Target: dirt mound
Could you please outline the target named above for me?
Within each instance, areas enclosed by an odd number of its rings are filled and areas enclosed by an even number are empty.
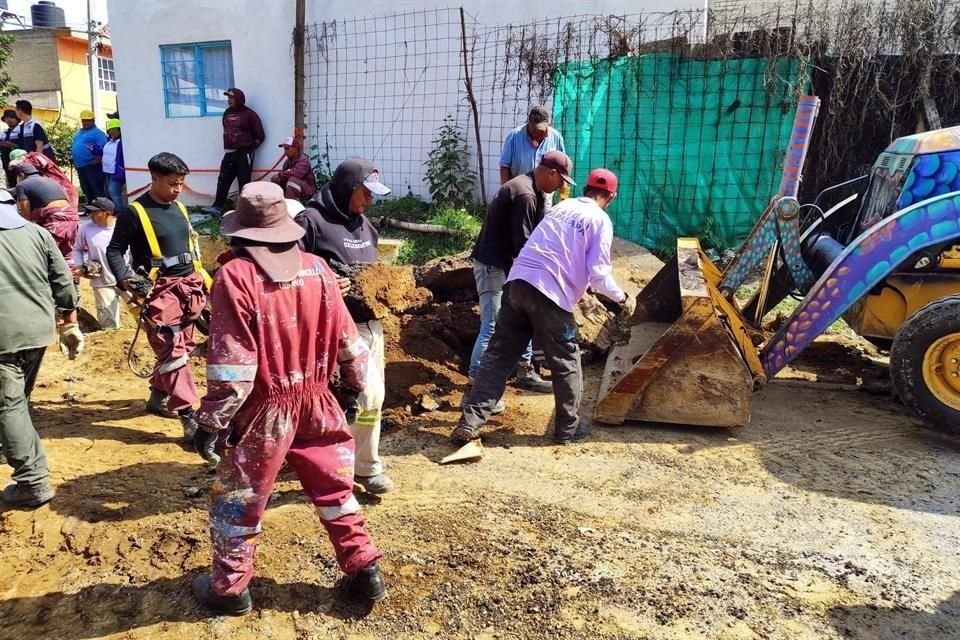
[[[382,319],[391,314],[401,314],[421,308],[432,300],[433,296],[429,289],[418,287],[412,267],[394,266],[377,264],[362,268],[352,279],[352,286],[345,299],[348,308],[355,317],[360,318]]]

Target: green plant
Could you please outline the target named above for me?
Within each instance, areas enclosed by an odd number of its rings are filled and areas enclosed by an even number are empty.
[[[61,118],[46,128],[48,137],[56,155],[57,163],[62,169],[67,170],[72,166],[72,153],[71,149],[74,136],[78,129],[78,127],[69,123]]]
[[[310,150],[311,163],[318,187],[327,183],[332,179],[333,170],[330,159],[330,155],[331,147],[328,140],[325,140],[323,152],[319,152],[320,148],[319,145],[311,145]]]
[[[13,82],[8,68],[8,64],[13,54],[13,44],[16,38],[12,35],[0,35],[0,100],[6,103],[8,97],[19,93],[19,87]]]
[[[420,197],[410,192],[399,198],[379,201],[370,206],[366,212],[367,218],[392,217],[415,222],[425,221],[430,214],[431,210],[430,204],[424,201]]]
[[[481,224],[478,218],[465,209],[448,205],[443,207],[432,209],[430,215],[423,221],[429,224],[437,224],[458,230],[455,236],[428,233],[402,232],[396,235],[404,240],[398,252],[397,264],[422,264],[437,257],[459,253],[470,248],[480,231]]]
[[[473,200],[473,194],[476,183],[476,175],[471,169],[469,163],[469,155],[465,139],[454,121],[452,115],[448,114],[438,131],[438,135],[432,142],[434,146],[428,155],[426,176],[429,191],[434,202],[439,205],[446,204],[465,206]]]

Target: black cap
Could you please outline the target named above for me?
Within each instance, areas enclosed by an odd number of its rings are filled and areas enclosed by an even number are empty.
[[[110,213],[115,213],[115,205],[110,199],[103,197],[99,197],[94,199],[89,203],[82,205],[83,210],[87,212],[106,211]]]

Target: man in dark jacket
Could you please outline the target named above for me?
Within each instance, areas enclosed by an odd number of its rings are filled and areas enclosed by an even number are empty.
[[[539,164],[534,170],[511,179],[502,186],[490,204],[480,233],[471,254],[480,306],[481,326],[472,352],[468,374],[471,380],[475,377],[482,355],[493,334],[501,303],[504,284],[513,262],[537,225],[543,218],[546,205],[546,195],[560,188],[564,183],[575,184],[571,178],[572,163],[569,157],[561,151],[552,150],[544,154]],[[532,348],[528,347],[518,367],[516,385],[522,388],[543,393],[550,393],[553,387],[539,376],[532,364]]]
[[[295,219],[306,231],[299,245],[305,251],[324,258],[341,279],[341,289],[345,287],[343,279],[353,274],[352,266],[371,264],[377,261],[378,233],[364,214],[376,195],[387,195],[391,190],[380,182],[379,171],[372,162],[353,156],[343,161],[335,170],[331,180]],[[368,317],[358,317],[354,314],[353,319],[370,352],[370,359],[363,393],[359,396],[356,417],[349,426],[356,443],[355,480],[371,493],[386,493],[394,484],[383,472],[383,466],[378,453],[382,410],[385,392],[384,379],[385,366],[383,328],[380,320]]]
[[[209,213],[219,216],[223,211],[232,183],[236,180],[238,184],[238,191],[251,180],[255,151],[265,139],[264,131],[259,117],[256,112],[245,105],[245,95],[241,89],[232,88],[225,92],[228,102],[228,107],[222,116],[223,132],[223,144],[225,151],[221,164],[215,200],[212,206],[206,209]]]

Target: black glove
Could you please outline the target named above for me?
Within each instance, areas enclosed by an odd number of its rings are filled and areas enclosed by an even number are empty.
[[[338,403],[343,411],[348,424],[353,424],[356,420],[360,410],[358,399],[358,393],[354,391],[346,389],[342,387],[338,387],[334,392],[337,399]]]
[[[196,451],[204,460],[213,465],[215,465],[220,461],[220,457],[215,450],[220,435],[220,431],[210,432],[201,427],[196,430],[193,438],[194,446]]]

